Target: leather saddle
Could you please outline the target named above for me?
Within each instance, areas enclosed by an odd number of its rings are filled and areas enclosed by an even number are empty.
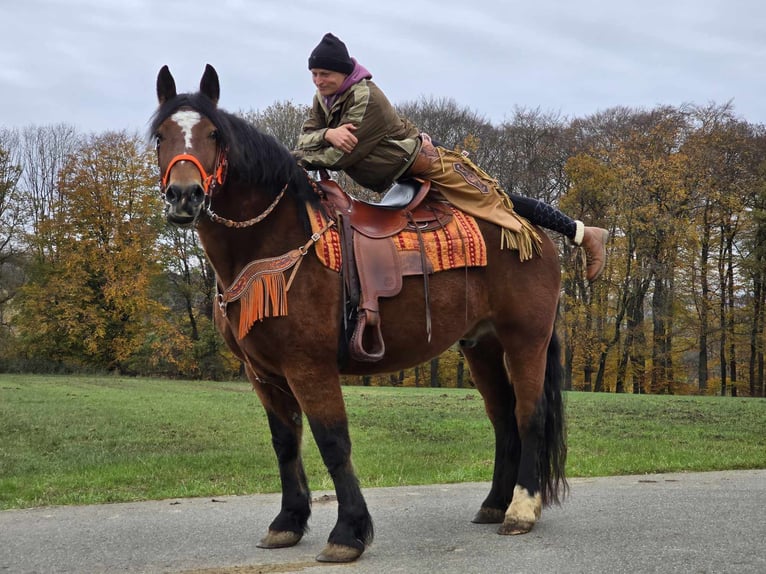
[[[426,330],[430,340],[430,311],[428,303],[428,275],[434,271],[425,253],[421,233],[441,228],[452,220],[452,212],[448,204],[429,197],[430,181],[410,179],[397,182],[378,203],[371,203],[349,196],[337,183],[324,175],[316,184],[321,191],[326,211],[337,220],[341,238],[345,297],[347,309],[344,318],[349,353],[352,359],[363,362],[377,362],[385,355],[385,344],[382,336],[379,297],[395,297],[402,289],[404,276],[423,275],[426,306]],[[420,251],[399,251],[391,238],[406,229],[418,233]]]

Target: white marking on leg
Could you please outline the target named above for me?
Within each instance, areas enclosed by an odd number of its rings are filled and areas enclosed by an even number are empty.
[[[516,484],[514,489],[512,501],[506,513],[506,520],[522,522],[535,523],[540,516],[542,507],[541,494],[537,493],[533,498],[526,489]]]
[[[185,144],[187,150],[191,148],[192,138],[192,131],[194,127],[201,119],[199,112],[188,110],[183,111],[178,111],[171,116],[171,120],[175,121],[184,134]]]

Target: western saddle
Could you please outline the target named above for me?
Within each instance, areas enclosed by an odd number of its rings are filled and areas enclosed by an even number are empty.
[[[385,348],[381,328],[379,297],[395,297],[402,289],[404,276],[423,275],[426,309],[426,330],[429,341],[431,333],[428,287],[428,276],[434,270],[426,255],[421,233],[441,228],[452,220],[452,211],[444,201],[429,197],[430,181],[415,179],[402,180],[394,185],[378,203],[369,203],[350,196],[324,172],[320,172],[320,180],[316,183],[322,193],[323,203],[328,214],[336,220],[341,237],[345,300],[344,323],[349,353],[352,359],[363,362],[374,362],[384,358]],[[391,238],[404,230],[417,232],[419,251],[399,251]]]

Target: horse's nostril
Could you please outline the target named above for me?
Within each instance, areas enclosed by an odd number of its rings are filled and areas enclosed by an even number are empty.
[[[177,203],[180,195],[180,191],[177,185],[170,185],[166,190],[165,194],[165,198],[166,202],[172,204]]]
[[[193,203],[198,204],[203,202],[205,194],[204,190],[201,186],[197,185],[192,192],[191,197]]]
[[[198,206],[204,201],[205,193],[203,187],[197,184],[184,186],[176,184],[173,184],[167,187],[165,194],[165,199],[168,204],[187,204],[191,206]]]

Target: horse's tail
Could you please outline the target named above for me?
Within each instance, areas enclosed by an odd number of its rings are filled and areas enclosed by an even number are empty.
[[[544,438],[538,458],[541,493],[543,505],[558,504],[565,498],[568,492],[568,484],[566,479],[565,470],[567,454],[565,416],[562,389],[564,375],[561,360],[561,347],[555,328],[547,350],[546,367],[544,385],[544,413],[545,419]]]

